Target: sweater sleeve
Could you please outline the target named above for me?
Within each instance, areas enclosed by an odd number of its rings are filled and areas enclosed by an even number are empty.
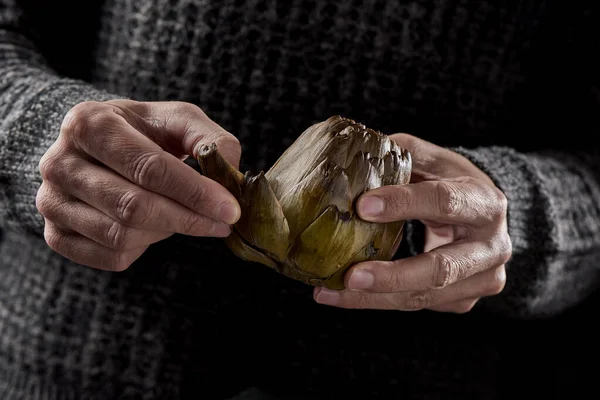
[[[35,43],[35,37],[44,33],[35,31],[18,1],[12,0],[0,0],[0,226],[14,230],[43,235],[43,218],[37,211],[35,198],[41,182],[38,166],[41,157],[57,138],[64,115],[77,103],[88,100],[100,101],[119,97],[95,88],[82,80],[61,76],[51,67]]]
[[[540,317],[558,314],[586,299],[600,284],[600,191],[600,157],[590,154],[579,154],[556,151],[545,151],[522,153],[508,147],[489,147],[470,149],[456,148],[492,178],[508,199],[508,229],[513,245],[513,255],[507,264],[507,285],[501,294],[481,300],[481,306],[507,315],[523,317]]]

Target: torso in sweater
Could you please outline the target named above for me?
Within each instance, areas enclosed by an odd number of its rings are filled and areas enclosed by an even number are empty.
[[[572,100],[577,92],[588,88],[578,84],[576,46],[577,32],[570,19],[580,11],[557,9],[548,2],[515,2],[499,5],[487,2],[407,1],[308,1],[234,0],[212,1],[189,0],[146,2],[107,0],[94,7],[66,1],[63,9],[45,5],[64,21],[51,20],[45,39],[54,51],[56,40],[69,44],[53,58],[59,68],[90,80],[108,91],[143,100],[183,100],[199,104],[211,117],[241,139],[244,147],[243,168],[266,169],[303,129],[312,123],[340,113],[387,133],[402,131],[418,135],[442,145],[467,145],[506,144],[526,149],[523,133],[568,126]],[[66,12],[70,8],[83,16],[74,26]],[[36,5],[42,23],[49,24],[45,11]],[[89,42],[78,43],[72,39],[73,32]],[[556,116],[551,122],[543,122],[548,113]],[[572,98],[565,96],[568,85]]]

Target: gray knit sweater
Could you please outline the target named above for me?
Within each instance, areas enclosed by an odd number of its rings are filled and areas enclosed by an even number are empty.
[[[600,80],[598,11],[562,7],[551,1],[508,2],[503,7],[484,2],[413,1],[217,0],[91,1],[69,0],[0,0],[0,399],[118,399],[225,398],[248,386],[288,389],[309,393],[368,393],[364,399],[389,392],[432,399],[441,393],[462,398],[489,398],[496,392],[499,351],[486,339],[466,333],[470,324],[495,323],[509,317],[558,316],[584,301],[600,281],[600,158],[595,144],[599,132]],[[80,101],[112,99],[119,96],[143,100],[185,100],[201,106],[208,115],[239,138],[243,146],[242,170],[265,170],[308,125],[338,113],[389,133],[408,132],[460,152],[489,174],[508,199],[508,225],[515,252],[507,267],[507,288],[464,317],[427,312],[411,313],[342,310],[314,304],[311,289],[258,265],[240,262],[217,240],[176,236],[153,246],[127,272],[110,273],[79,266],[50,251],[43,239],[43,219],[35,207],[39,159],[55,140],[64,114]],[[411,222],[399,257],[419,251],[421,224]]]

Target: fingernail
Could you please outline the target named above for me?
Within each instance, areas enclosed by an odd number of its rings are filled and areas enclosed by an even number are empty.
[[[240,212],[239,207],[233,204],[225,202],[220,207],[217,214],[218,218],[225,223],[230,224],[234,224],[238,220]]]
[[[365,216],[376,216],[380,214],[384,211],[385,205],[384,201],[380,197],[374,196],[367,196],[362,198],[359,204],[361,214]]]
[[[326,288],[322,288],[320,292],[317,294],[316,299],[317,302],[322,304],[333,305],[337,304],[337,303],[339,299],[339,292],[334,290],[331,290]]]
[[[367,270],[359,269],[355,269],[352,273],[349,279],[348,285],[349,289],[354,290],[361,290],[368,289],[372,287],[374,282],[374,276],[372,272]]]

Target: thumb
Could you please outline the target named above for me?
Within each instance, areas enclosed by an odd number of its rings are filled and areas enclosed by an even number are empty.
[[[241,147],[238,139],[214,121],[199,107],[191,103],[174,101],[156,102],[143,102],[119,99],[107,102],[121,109],[121,115],[139,131],[161,146],[166,151],[178,157],[191,156],[196,159],[199,151],[203,146],[216,143],[218,153],[238,170],[241,156]]]

